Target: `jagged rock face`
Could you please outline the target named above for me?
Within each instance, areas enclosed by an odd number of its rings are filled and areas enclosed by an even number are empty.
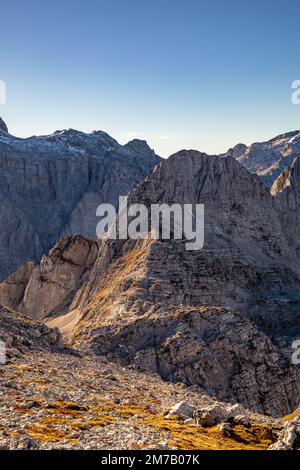
[[[300,420],[298,415],[295,418],[285,423],[284,427],[280,433],[277,442],[270,446],[267,450],[283,451],[281,450],[287,451],[298,450],[300,441]]]
[[[13,309],[18,309],[23,299],[27,285],[34,270],[34,263],[28,262],[19,268],[19,269],[0,284],[0,291],[1,305],[4,305]]]
[[[0,116],[0,131],[2,131],[6,133],[8,133],[8,129],[6,124],[5,123]]]
[[[244,155],[244,154],[247,150],[247,146],[244,144],[240,143],[236,145],[231,149],[230,148],[224,156],[230,156],[236,159],[237,159]]]
[[[256,173],[267,186],[271,187],[274,181],[277,177],[286,167],[290,166],[294,158],[300,156],[300,130],[295,131],[280,135],[266,142],[256,143],[253,144],[248,147],[241,144],[239,144],[222,156],[232,156],[245,166],[251,173]]]
[[[27,316],[34,319],[41,319],[58,313],[62,314],[68,306],[70,302],[83,283],[85,282],[96,259],[98,248],[97,241],[78,236],[64,238],[58,242],[56,246],[50,251],[49,255],[42,258],[40,265],[32,269],[26,284],[23,295],[18,305],[13,305],[9,301],[11,297],[7,294],[6,300],[4,295],[10,291],[9,288],[13,281],[15,281],[22,268],[19,269],[15,275],[11,276],[1,284],[1,303],[10,307],[14,307]]]
[[[293,165],[291,182],[286,190],[274,198],[255,175],[251,175],[231,158],[221,159],[190,152],[181,152],[156,168],[153,174],[134,191],[130,197],[136,200],[175,202],[201,202],[205,204],[205,243],[203,249],[195,253],[187,252],[181,243],[175,242],[156,243],[151,245],[151,251],[147,261],[148,276],[152,280],[151,289],[152,298],[156,301],[160,299],[188,304],[225,305],[239,310],[251,316],[263,331],[276,339],[277,344],[281,346],[288,356],[292,354],[291,346],[293,339],[298,339],[298,331],[300,304],[299,261],[300,238],[299,233],[299,158]]]
[[[98,242],[78,235],[61,239],[49,253],[48,256],[43,257],[40,264],[36,267],[30,262],[27,263],[10,276],[0,284],[0,304],[17,310],[31,319],[40,319],[64,313],[80,288],[86,281],[97,257],[98,249]]]
[[[286,167],[282,172],[276,179],[273,184],[271,188],[271,195],[276,196],[280,193],[286,188],[290,186],[291,180],[291,167]]]
[[[145,177],[161,159],[144,142],[136,141],[122,146],[104,132],[96,132],[89,134],[72,130],[56,131],[53,135],[21,139],[0,132],[0,219],[2,228],[0,238],[0,279],[9,275],[28,260],[38,262],[41,258],[57,241],[63,235],[78,234],[95,238],[97,225],[96,208],[100,203],[107,202],[117,205],[119,195],[125,195]]]
[[[265,302],[261,303],[258,298],[256,312],[253,308],[253,317],[259,328],[267,334],[271,336],[273,341],[278,345],[286,355],[290,358],[293,351],[291,347],[293,341],[299,338],[300,305],[298,294],[299,290],[298,281],[295,283],[290,276],[291,287],[290,291],[286,290],[281,297],[274,296]],[[299,229],[300,225],[300,173],[299,168],[300,158],[293,160],[291,167],[285,168],[275,181],[271,189],[273,197],[273,201],[277,216],[280,221],[287,245],[295,260],[299,265],[300,243]],[[280,286],[281,290],[283,285],[281,276],[276,275],[273,282],[270,286],[271,293],[275,286]],[[286,260],[283,258],[282,263],[286,264]],[[285,283],[290,281],[287,276]]]
[[[294,197],[298,197],[300,192],[300,157],[294,159],[291,166],[285,169],[277,178],[272,186],[271,191],[272,195],[275,196],[282,192],[286,190],[285,195],[291,194],[292,193]]]

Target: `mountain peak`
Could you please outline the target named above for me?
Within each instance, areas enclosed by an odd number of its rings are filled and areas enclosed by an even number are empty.
[[[8,129],[6,124],[2,119],[0,116],[0,130],[5,131],[3,132],[8,133]]]
[[[150,154],[148,153],[154,154],[154,150],[151,149],[146,140],[142,140],[138,139],[135,138],[128,142],[124,147],[137,152],[141,154]]]

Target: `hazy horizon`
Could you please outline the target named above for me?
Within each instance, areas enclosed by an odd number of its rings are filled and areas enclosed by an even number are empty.
[[[261,142],[266,142],[279,135],[299,130],[297,129],[292,129],[281,132],[275,135],[268,136],[260,141],[256,140],[252,142],[243,142],[238,140],[232,145],[218,152],[213,153],[211,152],[207,152],[201,148],[193,148],[186,146],[178,149],[167,155],[160,154],[157,150],[151,143],[151,139],[143,138],[143,136],[125,135],[118,138],[108,132],[104,129],[91,129],[86,131],[81,129],[76,129],[73,127],[67,128],[57,129],[42,134],[36,133],[29,135],[17,135],[11,131],[9,127],[9,133],[15,137],[20,138],[26,139],[32,137],[40,137],[55,134],[53,133],[71,129],[76,131],[83,132],[89,134],[97,131],[101,131],[105,132],[120,143],[121,145],[125,145],[131,141],[135,139],[142,140],[146,141],[151,148],[155,151],[155,153],[164,158],[167,158],[173,154],[178,152],[182,150],[195,150],[206,153],[209,155],[221,154],[227,152],[231,148],[238,144],[244,144],[248,146],[254,143]],[[0,116],[0,118],[4,116]]]

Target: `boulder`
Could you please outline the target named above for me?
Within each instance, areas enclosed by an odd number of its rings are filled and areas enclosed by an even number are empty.
[[[174,405],[169,411],[165,418],[168,419],[172,417],[177,416],[182,419],[192,418],[195,410],[195,407],[191,405],[184,401],[183,401]]]
[[[228,418],[228,413],[225,407],[218,404],[214,404],[204,408],[198,409],[194,412],[194,417],[196,421],[197,426],[207,427],[211,427],[224,420]]]
[[[295,450],[295,446],[296,442],[300,437],[300,421],[299,417],[292,420],[287,422],[284,427],[280,433],[277,441],[268,448],[268,450]]]

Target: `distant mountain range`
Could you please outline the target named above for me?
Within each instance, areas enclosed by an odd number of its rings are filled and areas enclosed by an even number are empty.
[[[285,133],[265,142],[258,142],[253,144],[248,147],[242,143],[237,145],[221,156],[227,156],[229,155],[235,158],[251,172],[257,174],[267,186],[271,187],[275,179],[286,167],[290,166],[294,158],[300,156],[300,131],[296,129],[296,131]]]

